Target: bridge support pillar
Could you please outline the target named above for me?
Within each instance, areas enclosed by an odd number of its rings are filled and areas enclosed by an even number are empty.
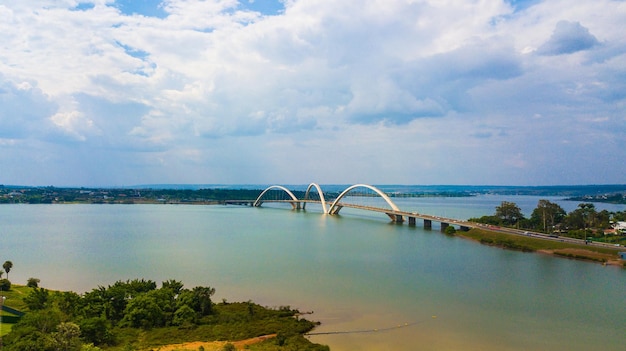
[[[402,223],[404,220],[403,216],[401,215],[390,213],[386,213],[391,220],[396,223]]]
[[[408,217],[408,222],[410,223],[407,223],[411,226],[415,226],[416,224],[416,218],[414,217]]]
[[[432,221],[427,219],[424,219],[424,228],[427,229],[431,229],[432,227]]]
[[[470,228],[466,226],[460,226],[460,230],[466,232],[470,230]]]
[[[441,231],[443,232],[445,231],[447,227],[449,227],[450,224],[449,223],[441,222]]]

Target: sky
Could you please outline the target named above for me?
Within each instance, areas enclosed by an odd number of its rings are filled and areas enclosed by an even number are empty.
[[[626,2],[622,0],[332,0],[10,0],[0,4],[0,184],[51,186],[126,186],[140,184],[320,184],[533,185],[626,184]]]

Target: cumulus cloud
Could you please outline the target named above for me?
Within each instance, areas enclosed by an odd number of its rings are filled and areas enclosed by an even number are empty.
[[[602,167],[602,160],[624,155],[623,109],[626,97],[626,40],[617,28],[626,21],[626,11],[616,0],[580,1],[574,7],[566,0],[534,1],[322,1],[314,0],[274,1],[267,5],[246,0],[183,0],[143,1],[113,0],[67,1],[41,0],[0,4],[0,160],[15,152],[15,140],[37,140],[42,155],[51,150],[70,153],[77,165],[85,155],[98,155],[103,163],[114,158],[118,161],[116,181],[125,183],[149,172],[154,182],[240,182],[273,181],[288,173],[291,181],[366,182],[377,169],[370,164],[384,163],[389,172],[381,172],[372,182],[436,183],[533,183],[533,177],[549,182],[543,172],[555,161],[563,168],[582,154],[574,148],[590,139],[608,141],[596,153],[607,156],[587,159],[588,168]],[[451,167],[436,167],[443,164],[467,164],[462,176]],[[165,168],[175,165],[184,179],[173,179]],[[591,169],[576,182],[597,182]],[[237,174],[217,169],[234,166],[243,161]],[[48,168],[62,174],[66,169],[50,161]],[[319,167],[291,168],[302,161]],[[67,145],[80,143],[81,153]],[[421,161],[409,161],[419,154]]]
[[[15,83],[5,79],[0,72],[0,138],[7,139],[26,139],[32,137],[41,137],[45,132],[44,127],[46,120],[56,109],[55,104],[37,87],[26,81]]]
[[[544,55],[554,55],[569,54],[589,49],[599,44],[598,40],[590,33],[589,29],[584,27],[578,22],[561,21],[557,23],[556,27],[549,40],[539,47],[538,53]]]

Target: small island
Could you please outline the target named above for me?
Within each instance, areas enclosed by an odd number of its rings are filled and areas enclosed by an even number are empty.
[[[317,324],[301,317],[300,311],[287,306],[271,308],[259,305],[251,301],[241,302],[229,302],[225,300],[215,304],[211,299],[216,289],[201,286],[186,290],[182,282],[171,280],[163,282],[159,288],[154,281],[140,279],[120,281],[106,287],[100,286],[82,295],[67,291],[53,291],[38,287],[38,279],[31,278],[26,286],[11,286],[4,278],[0,295],[5,296],[3,312],[4,322],[1,329],[3,349],[7,351],[38,350],[42,351],[66,350],[85,351],[108,350],[116,351],[181,350],[296,350],[329,351],[327,346],[312,343],[303,335],[313,329]],[[20,317],[10,318],[8,311],[20,313]],[[7,324],[7,319],[15,323]]]

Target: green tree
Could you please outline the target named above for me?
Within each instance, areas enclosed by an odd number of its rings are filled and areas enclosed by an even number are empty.
[[[56,351],[57,349],[52,334],[61,321],[61,316],[59,312],[52,309],[46,310],[38,310],[27,313],[13,326],[11,332],[3,338],[4,348],[5,351],[22,351],[26,350],[39,351]]]
[[[172,290],[175,295],[177,295],[182,291],[183,287],[184,286],[182,282],[170,279],[170,280],[162,282],[162,289],[168,289]]]
[[[566,212],[557,204],[543,199],[539,201],[537,207],[533,211],[531,215],[531,222],[539,224],[541,229],[546,233],[548,232],[548,228],[552,228],[556,224],[561,222],[566,215]]]
[[[208,315],[212,313],[212,304],[211,297],[215,292],[215,288],[205,287],[194,287],[192,291],[193,297],[194,308],[203,316]]]
[[[508,225],[514,225],[520,220],[524,218],[523,214],[521,213],[521,209],[515,203],[511,202],[503,201],[500,206],[497,206],[496,209],[495,216],[501,220],[503,224]]]
[[[196,313],[192,308],[187,305],[183,305],[175,311],[173,319],[172,324],[180,326],[182,325],[191,324],[195,321]]]
[[[37,288],[40,281],[40,279],[30,277],[27,282],[27,287],[36,288]]]
[[[11,282],[7,279],[0,279],[0,291],[10,291],[11,289]]]
[[[49,291],[45,289],[41,288],[34,288],[23,300],[24,302],[31,311],[39,310],[43,310],[49,306]]]
[[[571,230],[592,228],[594,226],[596,215],[595,205],[591,203],[580,203],[577,209],[569,213],[565,220],[568,226]]]
[[[78,315],[81,310],[82,300],[81,296],[74,292],[68,292],[57,292],[52,295],[53,304],[63,313],[69,317],[74,317]]]
[[[57,331],[54,333],[52,333],[52,336],[56,350],[61,351],[80,351],[82,344],[79,338],[81,333],[80,328],[77,324],[69,322],[63,322],[56,326]]]
[[[10,261],[5,261],[3,264],[4,271],[5,271],[7,275],[7,280],[9,277],[9,273],[13,266],[13,263]]]
[[[128,304],[125,311],[124,317],[121,322],[123,326],[138,328],[148,329],[156,327],[164,326],[164,312],[153,294],[145,293],[147,294],[141,294],[132,299]]]
[[[113,335],[111,331],[111,326],[109,322],[103,317],[92,317],[94,318],[82,319],[79,323],[81,331],[81,335],[85,341],[95,344],[95,345],[112,344],[114,340]]]

